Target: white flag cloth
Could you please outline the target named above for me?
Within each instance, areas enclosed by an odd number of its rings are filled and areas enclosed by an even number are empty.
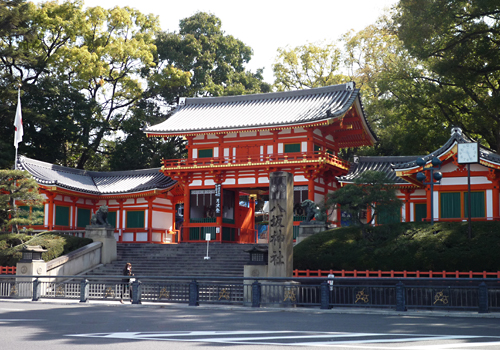
[[[18,102],[17,107],[14,124],[15,128],[14,143],[15,148],[17,149],[18,147],[18,143],[22,141],[23,134],[23,130],[22,113],[21,108],[20,91],[18,91]]]

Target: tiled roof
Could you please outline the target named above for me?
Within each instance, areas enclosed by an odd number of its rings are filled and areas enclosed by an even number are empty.
[[[357,161],[353,162],[349,171],[346,175],[338,178],[339,181],[343,183],[353,183],[355,179],[359,177],[362,173],[369,170],[385,172],[390,182],[394,184],[408,184],[408,182],[397,176],[395,171],[392,168],[393,164],[409,162],[418,158],[420,156],[396,156],[386,157],[381,156],[377,157],[359,157]]]
[[[102,172],[88,171],[60,166],[20,156],[18,157],[17,168],[28,171],[40,185],[53,186],[58,186],[70,190],[92,194],[99,195],[121,194],[132,193],[156,189],[167,189],[174,185],[175,181],[161,173],[160,168],[126,171]]]
[[[445,144],[441,147],[435,151],[425,156],[415,156],[407,161],[395,162],[392,169],[399,170],[409,169],[417,167],[416,160],[419,158],[423,158],[426,163],[431,161],[433,157],[438,157],[446,153],[453,147],[455,143],[468,143],[475,142],[463,134],[461,129],[457,127],[453,127],[451,132],[451,136]],[[500,165],[500,156],[495,153],[489,149],[484,147],[480,145],[480,158],[490,162]]]
[[[241,129],[274,127],[315,122],[343,116],[358,98],[361,106],[359,89],[356,89],[353,83],[337,85],[312,89],[260,94],[209,98],[186,98],[185,104],[177,109],[175,113],[162,123],[148,127],[144,131],[148,134],[156,135],[160,134],[190,133]]]

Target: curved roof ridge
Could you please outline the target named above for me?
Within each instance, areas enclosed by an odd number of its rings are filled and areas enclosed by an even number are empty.
[[[160,168],[105,172],[90,171],[65,167],[29,158],[22,156],[18,156],[18,168],[28,171],[35,179],[41,185],[56,184],[62,188],[82,192],[98,195],[113,194],[122,194],[145,191],[155,189],[168,189],[177,183],[173,180],[160,172]]]

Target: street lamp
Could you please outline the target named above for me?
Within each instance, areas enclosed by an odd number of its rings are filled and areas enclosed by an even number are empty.
[[[431,205],[431,223],[434,224],[434,217],[433,204],[434,200],[433,195],[433,188],[434,184],[440,184],[440,180],[442,179],[442,172],[438,171],[441,167],[442,162],[437,157],[433,157],[431,162],[432,166],[425,168],[426,162],[423,158],[418,158],[416,161],[417,165],[423,167],[423,171],[430,171],[430,182],[424,182],[426,179],[426,173],[422,172],[417,173],[416,179],[421,182],[425,185],[430,185]]]

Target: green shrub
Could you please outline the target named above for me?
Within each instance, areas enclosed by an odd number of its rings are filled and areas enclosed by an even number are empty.
[[[19,234],[6,234],[0,235],[0,266],[15,266],[22,256],[21,252],[23,245],[39,245],[48,250],[42,254],[42,259],[45,261],[49,261],[60,256],[65,255],[90,243],[92,243],[92,239],[75,237],[67,235],[55,234],[49,232],[45,232],[34,236]],[[20,243],[15,245],[14,243]]]
[[[500,249],[500,222],[472,222],[473,236],[470,241],[467,234],[468,224],[463,222],[453,223],[448,222],[432,224],[426,223],[406,223],[386,225],[367,228],[367,238],[363,238],[361,229],[357,227],[346,227],[323,232],[315,235],[303,241],[294,247],[294,269],[353,270],[402,270],[413,271],[417,270],[450,271],[500,271],[500,259],[497,254]]]

